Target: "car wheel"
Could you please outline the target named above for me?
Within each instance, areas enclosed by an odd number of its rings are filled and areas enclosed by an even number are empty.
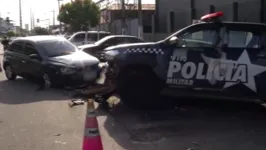
[[[160,98],[160,92],[162,88],[161,87],[160,81],[157,77],[152,71],[148,71],[147,69],[134,69],[130,68],[123,71],[119,73],[117,81],[117,87],[122,103],[126,105],[128,107],[136,109],[152,109],[156,108],[161,107]]]
[[[8,80],[15,80],[17,76],[14,72],[11,66],[12,65],[6,65],[5,68],[5,75]]]

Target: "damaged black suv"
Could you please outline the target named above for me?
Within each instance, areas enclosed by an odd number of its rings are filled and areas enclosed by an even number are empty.
[[[225,22],[218,20],[224,13],[219,12],[203,16],[199,22],[180,30],[163,40],[158,42],[120,45],[106,49],[105,55],[105,59],[108,60],[110,74],[115,75],[117,91],[123,103],[131,107],[149,106],[152,107],[160,103],[159,95],[217,98],[242,99],[250,100],[255,99],[265,100],[266,96],[265,90],[266,82],[266,51],[265,47],[266,39],[266,25],[258,23],[238,22]]]

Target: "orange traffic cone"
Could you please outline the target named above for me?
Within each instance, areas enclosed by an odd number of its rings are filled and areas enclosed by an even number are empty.
[[[89,99],[87,105],[87,111],[85,124],[85,128],[83,142],[83,150],[103,150],[102,142],[101,139],[98,127],[98,123],[97,121],[96,114],[94,106],[94,104],[93,100]]]

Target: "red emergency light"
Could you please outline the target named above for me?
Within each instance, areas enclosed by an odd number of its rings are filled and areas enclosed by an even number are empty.
[[[218,18],[222,17],[224,14],[223,12],[216,12],[214,13],[213,13],[202,16],[200,20],[206,22],[214,21],[218,21]]]

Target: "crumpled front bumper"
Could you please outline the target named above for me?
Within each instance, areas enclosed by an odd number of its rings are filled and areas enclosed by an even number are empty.
[[[98,79],[95,82],[95,83],[85,88],[77,89],[75,91],[83,95],[92,95],[104,93],[109,91],[110,90],[115,89],[115,87],[116,87],[114,83],[113,78],[111,78],[110,73],[110,69],[108,63],[102,63],[100,64],[101,72]]]

